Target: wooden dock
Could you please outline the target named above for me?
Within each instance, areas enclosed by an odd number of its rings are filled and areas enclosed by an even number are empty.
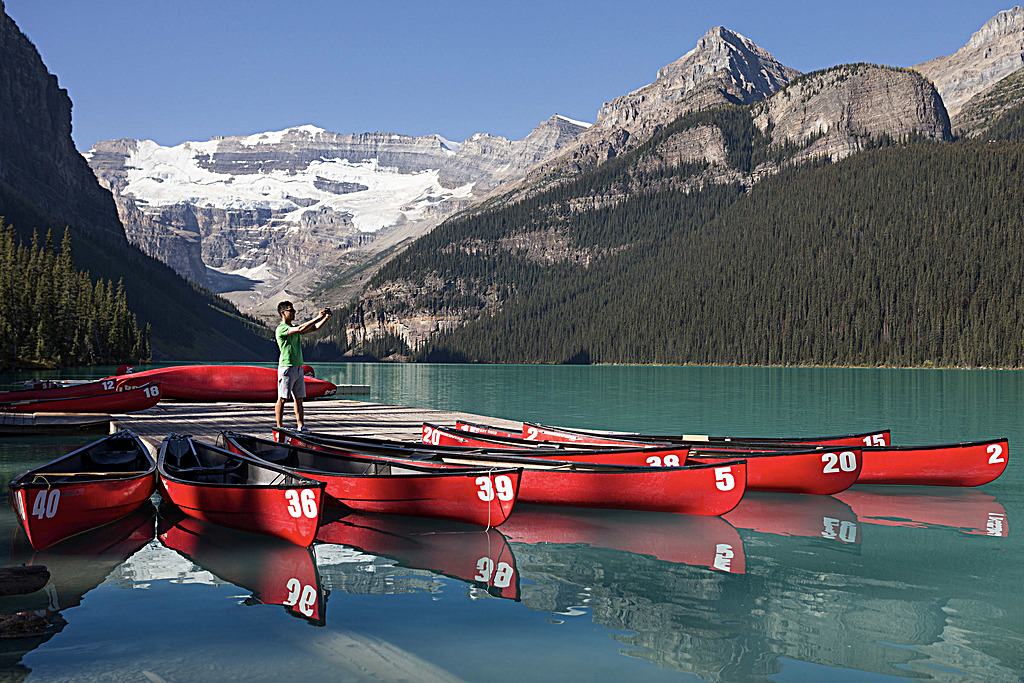
[[[186,434],[213,444],[222,430],[230,430],[270,439],[275,423],[273,403],[194,403],[163,400],[152,408],[137,413],[116,415],[111,426],[112,431],[125,428],[132,430],[153,448],[157,448],[168,433]],[[419,440],[423,422],[450,424],[459,419],[490,423],[519,430],[520,423],[465,413],[409,407],[342,399],[322,400],[307,400],[304,405],[306,426],[315,431],[339,434],[363,435],[405,440]],[[285,406],[284,427],[295,428],[294,406],[290,402]]]

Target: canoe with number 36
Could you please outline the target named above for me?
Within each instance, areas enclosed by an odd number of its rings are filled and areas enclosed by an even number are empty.
[[[315,538],[321,514],[324,484],[291,471],[243,454],[236,453],[180,435],[171,433],[163,440],[157,462],[158,482],[161,495],[187,515],[200,520],[246,531],[280,537],[301,546],[309,546]]]
[[[32,546],[39,550],[79,533],[107,524],[127,515],[147,503],[154,490],[154,474],[156,465],[148,449],[135,434],[125,430],[96,441],[57,459],[18,475],[9,483],[10,501]]]
[[[508,518],[519,495],[521,472],[516,466],[502,465],[491,467],[478,466],[451,468],[443,464],[399,458],[385,458],[320,450],[225,431],[222,435],[227,448],[233,452],[255,457],[325,484],[328,501],[366,512],[438,518],[490,527],[498,526]]]

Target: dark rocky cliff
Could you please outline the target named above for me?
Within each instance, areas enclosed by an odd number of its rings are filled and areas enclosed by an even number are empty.
[[[66,91],[59,86],[56,76],[49,73],[35,47],[6,13],[0,0],[0,90],[0,181],[10,190],[64,224],[77,226],[103,243],[126,245],[126,239],[112,196],[100,187],[86,161],[75,148],[71,138],[71,102]]]

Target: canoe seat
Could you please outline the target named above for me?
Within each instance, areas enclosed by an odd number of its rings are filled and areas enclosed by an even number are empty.
[[[137,450],[133,449],[131,450],[115,450],[91,452],[87,454],[88,459],[96,466],[106,466],[132,463],[138,458],[139,454]]]
[[[178,467],[170,464],[170,469],[173,469],[175,473],[186,473],[191,475],[198,474],[206,475],[209,474],[224,474],[237,472],[243,467],[245,463],[239,460],[233,460],[220,465],[210,466]]]

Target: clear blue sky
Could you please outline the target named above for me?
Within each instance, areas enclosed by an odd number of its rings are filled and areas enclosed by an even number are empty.
[[[83,152],[98,140],[126,137],[151,139],[168,146],[218,135],[243,135],[310,123],[338,133],[385,131],[414,135],[437,133],[458,142],[480,131],[517,139],[554,113],[592,122],[603,103],[655,80],[657,70],[689,51],[710,26],[723,25],[748,37],[785,64],[805,72],[858,60],[905,67],[957,51],[990,17],[1013,4],[983,0],[862,0],[855,2],[741,0],[590,2],[520,0],[512,2],[265,0],[4,0],[5,7],[73,99],[73,137]]]

